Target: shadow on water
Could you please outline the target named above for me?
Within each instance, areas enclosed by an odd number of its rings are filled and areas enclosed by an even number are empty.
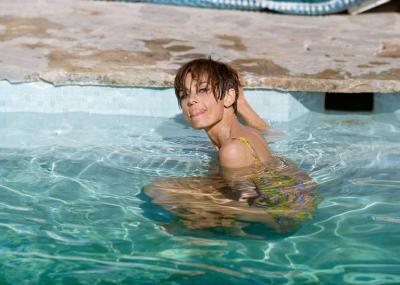
[[[182,114],[178,114],[172,118],[165,120],[158,125],[155,130],[158,134],[162,136],[163,139],[168,140],[172,138],[180,138],[186,141],[187,137],[192,138],[197,138],[197,141],[206,142],[211,146],[207,136],[203,130],[194,129],[187,123]]]
[[[192,129],[189,125],[184,118],[182,114],[178,114],[174,116],[174,117],[167,120],[159,125],[156,129],[157,133],[163,136],[167,137],[174,136],[177,134],[177,130],[179,130],[179,135],[181,132],[181,130],[184,134],[187,130],[190,133],[202,133],[202,131]]]
[[[135,196],[142,202],[139,206],[143,212],[143,216],[157,223],[163,224],[166,223],[171,223],[175,221],[176,220],[173,215],[173,214],[166,210],[162,208],[162,207],[151,202],[152,199],[144,193],[144,188],[142,188],[139,194]]]
[[[178,124],[179,124],[186,129],[191,129],[191,128],[184,118],[182,114],[179,114],[174,116],[173,121],[177,123]]]
[[[171,142],[177,145],[175,146],[181,146],[190,153],[190,150],[197,151],[200,146],[201,151],[205,151],[210,150],[214,151],[214,149],[209,141],[207,136],[203,130],[199,130],[191,128],[184,118],[182,114],[180,114],[168,119],[164,120],[155,128],[155,132],[162,137],[165,142]],[[187,149],[186,147],[191,147]]]

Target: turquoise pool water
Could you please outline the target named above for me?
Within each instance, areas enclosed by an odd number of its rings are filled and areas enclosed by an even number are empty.
[[[298,231],[288,236],[273,236],[266,233],[263,239],[241,238],[221,234],[202,232],[167,233],[158,225],[172,220],[168,213],[143,201],[139,194],[143,186],[158,177],[207,175],[209,163],[215,156],[214,150],[204,133],[185,127],[180,120],[130,116],[92,115],[81,113],[47,114],[31,113],[0,113],[0,284],[351,284],[400,284],[400,116],[395,114],[333,114],[309,113],[292,122],[274,123],[274,127],[285,132],[286,136],[270,138],[270,147],[278,153],[293,160],[311,175],[320,186],[322,200],[312,220],[305,221]]]

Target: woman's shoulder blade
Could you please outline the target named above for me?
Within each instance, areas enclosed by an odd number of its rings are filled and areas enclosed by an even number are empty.
[[[222,147],[219,151],[219,159],[222,166],[232,168],[239,168],[246,167],[254,163],[251,153],[248,148],[244,143],[239,140],[232,139]]]

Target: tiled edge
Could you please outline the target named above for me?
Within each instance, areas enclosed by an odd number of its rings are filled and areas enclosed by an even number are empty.
[[[7,82],[0,82],[0,112],[31,112],[52,113],[75,112],[84,112],[100,114],[112,114],[129,115],[150,116],[171,117],[179,113],[179,109],[173,94],[170,89],[123,88],[92,86],[65,86],[55,87],[50,84],[42,83],[10,84]]]
[[[122,88],[95,86],[61,86],[57,87],[43,82],[39,83],[11,84],[6,81],[0,81],[0,112],[31,112],[52,113],[75,112],[84,112],[100,114],[111,114],[164,117],[174,117],[180,113],[173,90],[169,89],[134,88]],[[272,90],[245,90],[245,96],[256,111],[264,118],[270,121],[287,121],[292,120],[310,111],[322,112],[324,107],[324,93],[292,92],[287,92]]]
[[[323,112],[324,110],[324,92],[289,92],[273,90],[246,90],[245,95],[251,105],[255,110],[259,114],[264,118],[271,121],[289,121],[297,118],[310,111]]]

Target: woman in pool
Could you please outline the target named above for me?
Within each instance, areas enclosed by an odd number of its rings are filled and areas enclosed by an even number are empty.
[[[285,231],[308,216],[314,207],[314,200],[310,189],[315,185],[307,174],[298,170],[294,164],[272,155],[264,138],[260,132],[270,129],[264,120],[253,110],[244,97],[238,73],[228,65],[211,59],[196,59],[185,64],[178,70],[175,80],[175,93],[185,119],[193,128],[204,130],[217,150],[221,172],[219,176],[180,178],[176,179],[160,179],[145,187],[145,193],[151,197],[153,202],[160,205],[178,215],[186,226],[192,228],[233,227],[240,228],[243,221],[252,221],[264,223],[279,231]],[[238,115],[245,121],[246,125],[241,124],[238,119]]]

